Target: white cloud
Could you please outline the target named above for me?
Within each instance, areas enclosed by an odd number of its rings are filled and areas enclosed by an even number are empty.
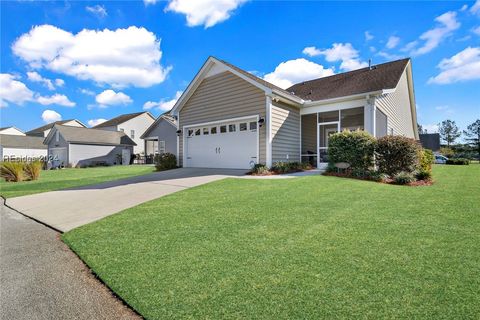
[[[479,36],[480,36],[480,26],[477,27],[473,29],[472,28],[472,32]]]
[[[429,79],[428,83],[443,84],[447,84],[471,80],[480,79],[480,47],[467,47],[467,48],[451,57],[442,60],[437,67],[442,71],[437,75]]]
[[[86,11],[87,11],[93,14],[99,18],[103,18],[107,16],[108,14],[106,9],[104,5],[98,5],[98,4],[94,6],[87,6],[85,7]]]
[[[480,0],[477,0],[474,5],[470,8],[470,12],[473,14],[475,14],[480,13]]]
[[[422,125],[423,129],[428,133],[437,133],[439,128],[438,125],[439,124],[425,124],[427,125]]]
[[[264,76],[265,80],[278,86],[285,89],[296,83],[317,78],[333,75],[334,73],[333,69],[329,68],[324,68],[323,66],[307,60],[303,58],[287,61],[279,64],[273,72],[269,73]]]
[[[17,80],[15,76],[7,73],[0,73],[0,105],[5,108],[9,102],[16,104],[21,105],[26,102],[33,100],[34,93],[22,82]]]
[[[406,51],[410,51],[410,54],[414,56],[418,56],[429,52],[436,48],[442,41],[451,35],[453,31],[459,28],[461,24],[457,20],[457,12],[449,11],[435,18],[435,21],[439,24],[435,27],[423,33],[419,38],[419,39],[423,41],[422,45],[419,48],[418,46],[420,42],[416,41],[411,42],[402,50]]]
[[[97,119],[92,119],[87,121],[87,122],[90,127],[93,127],[102,123],[106,122],[108,120],[101,118]]]
[[[377,53],[377,55],[382,57],[386,59],[387,60],[398,60],[403,58],[403,56],[395,54],[393,54],[383,51],[381,51]]]
[[[92,90],[81,88],[83,89],[79,89],[80,93],[87,95],[94,96],[95,94],[95,92],[91,91]]]
[[[68,107],[73,107],[77,104],[74,102],[70,101],[68,97],[62,94],[55,94],[49,97],[40,96],[37,98],[37,102],[43,105],[49,105],[53,104]]]
[[[49,123],[62,120],[62,116],[58,113],[52,110],[45,110],[42,114],[42,119],[45,123]]]
[[[12,46],[14,54],[29,63],[30,67],[38,69],[43,68],[56,72],[72,76],[82,80],[92,80],[99,84],[106,84],[116,87],[126,87],[130,86],[147,87],[163,82],[170,71],[172,67],[163,67],[160,63],[162,53],[160,49],[160,40],[151,32],[145,29],[132,26],[128,28],[112,30],[107,29],[101,30],[91,30],[85,29],[76,34],[71,33],[51,25],[34,26],[29,32],[24,34],[17,39]]]
[[[63,87],[65,83],[66,82],[62,79],[57,78],[56,80],[55,78],[55,85],[58,87]]]
[[[468,5],[464,4],[460,9],[459,11],[463,12],[467,10],[468,9]]]
[[[302,52],[307,55],[312,56],[324,55],[326,60],[329,62],[334,62],[341,61],[340,69],[347,71],[349,71],[369,66],[367,62],[363,62],[359,60],[359,54],[357,50],[349,43],[334,43],[331,48],[323,50],[318,49],[314,47],[306,47]]]
[[[374,37],[369,31],[365,31],[364,36],[365,34],[365,39],[366,41],[370,41],[370,40],[374,39]]]
[[[149,5],[153,5],[157,3],[159,1],[157,0],[143,0],[143,1],[146,6]]]
[[[184,92],[180,91],[177,91],[174,98],[173,98],[169,100],[163,99],[157,102],[152,101],[148,101],[143,105],[143,109],[145,110],[149,110],[153,108],[154,108],[161,111],[168,111],[172,109],[175,104],[182,94]]]
[[[387,42],[386,46],[388,49],[392,49],[396,47],[399,43],[400,42],[400,38],[396,36],[390,36]]]
[[[133,101],[130,97],[122,92],[115,92],[114,90],[108,89],[109,90],[105,90],[96,96],[96,101],[100,106],[101,107],[113,106],[118,105],[126,105],[132,103]]]
[[[41,83],[50,90],[55,90],[55,86],[54,85],[50,79],[44,78],[38,73],[34,71],[30,72],[27,72],[27,74],[28,80],[29,80],[33,82],[37,82]]]
[[[191,27],[203,25],[207,28],[211,27],[230,18],[232,12],[245,2],[247,0],[197,0],[193,1],[189,0],[170,0],[170,1],[164,11],[171,11],[186,15],[187,25]],[[143,1],[147,4],[151,1]]]

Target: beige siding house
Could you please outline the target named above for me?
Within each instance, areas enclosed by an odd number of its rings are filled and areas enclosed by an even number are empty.
[[[177,121],[177,150],[179,166],[188,167],[236,168],[247,169],[259,162],[269,166],[278,161],[307,161],[318,167],[325,166],[328,161],[328,140],[330,135],[341,130],[365,130],[376,136],[391,134],[403,135],[417,139],[415,100],[413,88],[411,63],[410,59],[399,60],[332,76],[303,82],[286,89],[282,89],[222,60],[210,56],[169,114]]]

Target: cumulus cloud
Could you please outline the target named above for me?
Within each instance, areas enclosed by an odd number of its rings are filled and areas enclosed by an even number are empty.
[[[479,14],[480,12],[480,0],[477,0],[474,5],[470,8],[470,12],[473,14]]]
[[[128,28],[112,30],[107,29],[101,30],[91,30],[85,29],[76,34],[71,33],[51,25],[40,25],[32,28],[29,32],[22,35],[13,43],[12,48],[14,54],[29,63],[30,67],[36,69],[45,68],[52,71],[72,76],[82,80],[92,80],[99,84],[106,84],[116,87],[148,87],[163,82],[170,71],[172,67],[163,67],[160,63],[162,52],[160,48],[160,40],[151,32],[145,29],[132,26]]]
[[[303,51],[303,53],[311,57],[321,55],[325,56],[325,59],[329,62],[334,62],[341,61],[340,69],[347,71],[349,71],[369,66],[368,63],[360,61],[358,51],[349,43],[334,43],[331,48],[323,50],[319,49],[315,47],[306,47]]]
[[[14,75],[6,73],[0,73],[0,106],[5,107],[10,103],[21,105],[26,102],[33,100],[34,94],[23,82],[16,80],[16,77]]]
[[[149,110],[154,108],[161,111],[167,111],[171,110],[182,94],[184,92],[180,91],[177,91],[174,98],[168,100],[166,99],[161,99],[160,101],[156,102],[152,101],[148,101],[143,105],[143,109],[145,110]]]
[[[281,88],[285,89],[296,83],[317,78],[333,75],[334,73],[333,68],[326,68],[323,66],[302,58],[299,59],[291,60],[280,63],[273,72],[269,73],[264,76],[265,80],[278,86]]]
[[[42,114],[42,119],[45,123],[49,123],[62,120],[62,116],[58,113],[53,110],[45,110]]]
[[[374,40],[374,36],[368,31],[365,31],[364,36],[365,36],[365,40],[368,41],[372,40],[373,38]]]
[[[53,104],[68,107],[73,107],[77,104],[74,102],[70,101],[68,97],[62,94],[54,94],[54,95],[47,97],[49,96],[39,96],[36,101],[39,103],[43,105],[49,105]]]
[[[86,95],[94,96],[95,94],[95,92],[91,91],[92,90],[81,88],[83,89],[79,89],[79,92]]]
[[[107,16],[108,14],[106,9],[105,6],[96,4],[98,5],[92,6],[87,6],[85,7],[86,11],[87,11],[91,13],[99,18],[103,18]]]
[[[109,90],[105,90],[96,96],[96,102],[102,107],[121,105],[126,105],[132,103],[133,101],[130,97],[122,92],[115,92],[114,90],[108,89]]]
[[[87,121],[88,125],[91,127],[97,126],[98,125],[107,121],[106,119],[100,118],[98,119],[92,119]]]
[[[480,47],[469,47],[449,58],[444,59],[436,66],[442,71],[437,75],[429,79],[428,83],[441,84],[447,84],[471,80],[480,79]]]
[[[206,28],[211,27],[230,18],[232,12],[245,2],[247,0],[197,0],[193,1],[189,0],[170,0],[164,11],[172,11],[176,13],[184,14],[186,17],[187,25],[191,27],[203,25]],[[157,2],[155,1],[144,1],[147,5],[150,2]]]
[[[390,36],[387,42],[386,46],[388,49],[392,49],[396,47],[399,43],[400,42],[400,38],[396,36]]]
[[[157,0],[143,0],[143,1],[146,6],[149,5],[153,5],[157,3],[159,1]]]
[[[41,76],[38,72],[32,71],[31,72],[27,72],[27,76],[29,81],[40,83],[46,87],[50,90],[55,90],[55,87],[62,87],[65,83],[63,79],[58,79],[58,78],[52,81],[51,79],[45,78]]]
[[[457,12],[449,11],[435,18],[436,23],[437,21],[437,26],[423,33],[419,38],[421,40],[416,40],[409,43],[402,49],[405,51],[409,51],[411,55],[416,56],[422,55],[427,53],[438,47],[439,44],[452,34],[452,32],[460,28],[461,24],[457,20]],[[419,46],[420,42],[422,44]]]

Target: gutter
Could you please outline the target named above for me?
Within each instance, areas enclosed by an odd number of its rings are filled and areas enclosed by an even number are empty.
[[[367,99],[373,96],[378,96],[394,92],[396,90],[394,89],[384,89],[380,90],[352,95],[348,96],[345,96],[334,98],[314,101],[308,100],[303,104],[303,107],[309,107],[321,105],[334,103],[346,101],[351,100],[355,100],[363,98]]]

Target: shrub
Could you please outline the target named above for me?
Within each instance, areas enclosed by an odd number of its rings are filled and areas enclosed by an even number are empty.
[[[394,175],[394,182],[397,184],[403,185],[411,183],[415,181],[415,178],[412,173],[403,171]]]
[[[471,162],[467,159],[461,158],[456,158],[452,159],[448,159],[446,162],[446,164],[453,165],[469,165],[470,163]]]
[[[328,148],[329,162],[332,165],[339,162],[344,162],[349,163],[351,170],[367,172],[373,164],[375,144],[375,138],[365,131],[350,131],[346,130],[332,135],[329,139],[329,150]]]
[[[415,176],[417,180],[422,180],[426,181],[431,180],[432,176],[431,170],[427,170],[421,169],[415,173]]]
[[[155,155],[154,161],[156,170],[158,171],[162,171],[177,168],[176,163],[177,163],[175,155],[170,153],[165,153],[161,154]]]
[[[4,181],[11,182],[19,182],[24,180],[24,163],[22,162],[11,162],[5,161],[0,164],[0,176],[6,180]]]
[[[421,170],[428,171],[430,172],[435,159],[434,155],[432,151],[428,149],[420,149],[419,161],[419,165]]]
[[[376,152],[377,156],[376,159],[378,167],[380,171],[394,177],[397,173],[404,172],[411,173],[415,170],[419,163],[418,155],[420,148],[419,144],[413,139],[401,136],[384,136],[377,140]]]
[[[271,170],[272,171],[276,173],[281,174],[296,172],[304,170],[303,169],[303,165],[299,162],[277,162],[272,165]]]
[[[441,154],[448,158],[453,157],[455,154],[454,150],[450,148],[446,147],[441,147],[440,150],[440,154]]]
[[[370,180],[378,182],[386,182],[389,177],[389,176],[377,170],[372,170],[367,173],[367,176],[369,179]]]
[[[27,180],[36,180],[39,178],[42,168],[42,163],[39,161],[31,161],[33,162],[25,163],[23,168],[24,172],[24,174]]]
[[[251,174],[265,175],[269,173],[269,171],[268,167],[264,164],[255,164],[251,170],[250,171]]]

